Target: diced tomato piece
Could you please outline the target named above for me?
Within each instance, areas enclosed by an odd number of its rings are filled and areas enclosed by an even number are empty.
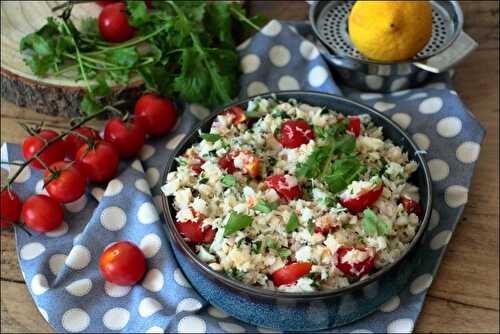
[[[244,112],[240,107],[237,106],[231,107],[223,113],[226,115],[232,114],[233,116],[232,124],[236,124],[234,125],[240,124],[246,121],[246,117]]]
[[[349,131],[353,133],[355,137],[359,137],[359,136],[361,133],[361,121],[359,117],[349,117],[349,123],[346,128]]]
[[[290,201],[296,198],[300,198],[302,196],[302,192],[299,185],[297,184],[290,186],[290,181],[292,180],[296,182],[295,178],[291,176],[286,175],[273,175],[266,178],[265,182],[268,187],[273,189],[277,191],[278,193],[289,201]]]
[[[209,227],[205,229],[203,239],[203,243],[209,243],[213,242],[214,238],[215,238],[216,230],[209,226]]]
[[[405,209],[408,214],[414,213],[420,218],[422,218],[422,210],[421,205],[417,202],[409,198],[405,197],[401,197],[399,202],[403,205]]]
[[[337,258],[337,262],[336,267],[340,270],[347,276],[355,278],[359,278],[367,274],[372,270],[374,266],[375,260],[373,256],[369,255],[363,261],[357,262],[351,264],[346,261],[343,261],[344,256],[350,251],[355,250],[366,252],[365,249],[350,247],[339,247],[336,253]]]
[[[281,145],[287,148],[296,148],[302,145],[302,144],[306,144],[311,140],[315,138],[315,134],[313,130],[306,121],[301,119],[295,120],[289,120],[284,122],[281,127],[279,141]]]
[[[380,187],[364,192],[354,197],[340,197],[339,202],[345,207],[352,213],[357,213],[362,211],[367,208],[375,202],[381,195],[383,191],[383,184]]]
[[[301,263],[290,263],[279,269],[272,274],[272,279],[275,286],[287,285],[295,283],[298,279],[308,274],[311,270],[312,266],[310,263],[303,262]]]
[[[234,164],[234,157],[232,157],[230,153],[228,153],[220,158],[218,162],[218,165],[223,169],[230,174],[234,173],[236,170],[236,168]]]
[[[322,227],[316,226],[314,231],[316,232],[314,233],[320,233],[324,235],[327,235],[336,231],[340,227],[336,226],[320,226]]]
[[[181,235],[190,243],[197,244],[205,243],[209,243],[213,241],[215,236],[215,231],[210,227],[205,228],[205,230],[202,229],[202,224],[204,217],[200,215],[197,221],[193,221],[177,222],[175,223],[176,227]]]

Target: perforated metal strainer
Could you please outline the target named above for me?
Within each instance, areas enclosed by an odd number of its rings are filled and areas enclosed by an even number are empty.
[[[419,68],[435,73],[440,73],[455,65],[477,47],[477,43],[470,37],[462,31],[463,21],[463,13],[457,1],[431,1],[433,21],[432,37],[428,43],[410,62]],[[368,60],[356,50],[349,36],[348,29],[348,18],[355,1],[316,1],[311,6],[309,14],[310,21],[314,31],[323,44],[334,54],[351,60],[369,64],[388,64]]]

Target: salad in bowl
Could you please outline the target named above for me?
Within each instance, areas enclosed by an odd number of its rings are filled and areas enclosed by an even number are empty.
[[[171,199],[175,214],[175,227],[199,258],[212,269],[248,285],[286,292],[310,292],[347,287],[396,262],[409,247],[416,234],[422,219],[422,209],[419,203],[419,189],[409,181],[418,167],[417,163],[409,159],[403,148],[384,138],[382,128],[374,124],[368,114],[347,116],[330,109],[311,105],[293,100],[281,101],[270,98],[257,98],[248,102],[246,110],[234,105],[216,117],[207,133],[199,133],[200,139],[177,157],[177,169],[169,172],[161,191]]]

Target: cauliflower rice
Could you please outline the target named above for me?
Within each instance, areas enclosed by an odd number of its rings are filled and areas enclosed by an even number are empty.
[[[222,272],[246,284],[289,292],[304,292],[345,287],[394,262],[407,248],[414,237],[419,224],[420,210],[418,188],[407,181],[418,166],[402,149],[383,137],[381,127],[374,126],[368,114],[348,118],[334,111],[293,101],[283,102],[270,99],[253,99],[244,112],[237,107],[217,116],[208,134],[199,134],[203,139],[177,158],[178,170],[168,173],[167,182],[162,188],[165,195],[173,197],[173,205],[176,211],[176,226],[202,261],[206,262],[211,269]]]

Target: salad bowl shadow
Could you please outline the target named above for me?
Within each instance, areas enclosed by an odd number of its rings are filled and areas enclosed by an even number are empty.
[[[409,158],[417,162],[418,168],[409,181],[419,187],[420,201],[424,214],[414,238],[398,260],[363,279],[344,288],[298,293],[275,291],[247,285],[211,269],[207,264],[200,260],[175,228],[175,211],[172,205],[172,198],[162,195],[162,204],[165,221],[164,227],[169,238],[172,249],[180,267],[195,290],[213,305],[239,320],[258,326],[288,331],[314,331],[341,326],[353,322],[374,312],[384,303],[401,292],[409,284],[412,274],[422,261],[416,251],[422,243],[422,237],[430,219],[432,192],[430,175],[423,154],[404,131],[386,116],[367,106],[346,98],[324,93],[300,91],[284,91],[286,92],[269,93],[242,100],[223,107],[200,123],[178,146],[167,162],[162,180],[164,184],[169,172],[176,170],[177,164],[175,158],[199,140],[198,130],[208,132],[216,115],[231,106],[239,106],[245,109],[249,101],[257,97],[274,99],[285,101],[292,99],[315,106],[323,106],[347,115],[369,114],[376,125],[382,126],[384,137],[392,140],[394,144],[402,147],[408,154]]]

